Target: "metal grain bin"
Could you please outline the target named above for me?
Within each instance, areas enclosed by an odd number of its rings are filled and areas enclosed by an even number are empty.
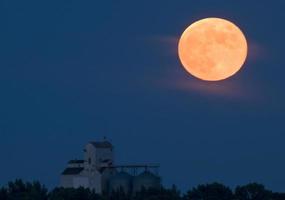
[[[110,183],[110,192],[113,191],[117,191],[121,190],[125,192],[127,195],[131,190],[132,176],[129,174],[125,172],[120,172],[118,173],[112,177],[111,176]]]
[[[160,177],[148,171],[146,171],[142,173],[134,178],[133,185],[133,192],[137,192],[141,190],[143,188],[147,189],[152,188],[156,188],[156,189],[160,188],[160,181],[161,183]]]
[[[109,193],[110,189],[110,179],[118,173],[116,169],[110,168],[105,169],[102,173],[101,183],[102,185],[102,192],[105,193]]]

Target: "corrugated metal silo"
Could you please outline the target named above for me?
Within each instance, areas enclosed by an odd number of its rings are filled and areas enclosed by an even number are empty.
[[[110,183],[110,192],[113,191],[123,190],[127,195],[131,190],[131,186],[132,180],[133,177],[129,174],[125,172],[120,172],[118,173],[112,177],[111,176]]]
[[[161,183],[160,177],[148,171],[146,171],[142,173],[134,178],[133,185],[133,192],[137,192],[141,190],[143,188],[147,189],[152,188],[157,188],[157,190],[160,186],[160,181]]]
[[[102,173],[101,184],[102,182],[102,189],[103,193],[108,193],[110,190],[110,181],[111,177],[115,176],[118,173],[116,169],[112,168],[106,168]]]

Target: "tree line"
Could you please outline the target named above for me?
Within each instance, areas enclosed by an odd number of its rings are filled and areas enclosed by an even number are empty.
[[[205,184],[194,187],[182,195],[175,186],[169,189],[162,187],[159,189],[143,189],[135,194],[125,194],[122,190],[114,191],[109,194],[105,194],[99,195],[94,191],[84,188],[80,188],[76,189],[72,188],[63,188],[57,187],[50,191],[45,186],[38,182],[24,182],[20,179],[8,183],[7,185],[0,188],[0,200],[285,200],[285,193],[281,193],[273,192],[267,189],[262,184],[253,183],[242,186],[238,186],[233,190],[223,184],[217,183]]]

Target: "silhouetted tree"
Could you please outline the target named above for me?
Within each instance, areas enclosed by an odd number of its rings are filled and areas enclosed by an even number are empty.
[[[109,200],[131,200],[131,195],[129,192],[127,195],[123,188],[120,187],[118,190],[114,191],[112,191],[110,195],[108,197]]]
[[[184,197],[185,200],[232,200],[233,198],[233,194],[230,188],[218,183],[211,183],[213,184],[200,185],[197,187],[187,192],[187,193]]]
[[[143,187],[141,191],[134,193],[128,193],[126,194],[122,188],[109,194],[106,193],[101,195],[97,194],[94,190],[90,190],[82,187],[77,189],[71,188],[56,188],[48,193],[46,188],[38,182],[24,182],[18,179],[13,182],[9,182],[6,187],[0,188],[0,200],[285,200],[285,193],[274,193],[268,190],[262,185],[256,183],[252,183],[244,186],[240,186],[236,187],[234,195],[231,189],[219,183],[215,183],[197,186],[187,192],[182,198],[180,193],[174,185],[170,190],[162,187],[157,189],[153,188],[145,189]]]
[[[71,188],[56,188],[49,193],[49,200],[101,200],[101,197],[93,191],[81,187],[77,189]]]
[[[268,190],[266,190],[264,186],[260,184],[254,183],[249,184],[244,186],[240,186],[236,187],[235,192],[235,198],[238,200],[270,200],[272,197],[272,192]]]
[[[285,200],[285,193],[272,193],[271,195],[271,199],[274,200]]]
[[[176,188],[176,186],[173,186],[172,189],[167,189],[163,188],[157,189],[152,188],[148,189],[142,188],[143,189],[139,192],[137,192],[133,198],[133,200],[181,200],[180,193]]]
[[[8,198],[6,187],[5,189],[4,187],[0,189],[0,200],[7,200]]]
[[[47,200],[47,189],[42,185],[38,182],[28,183],[24,183],[22,180],[18,179],[13,182],[9,182],[8,185],[7,192],[7,196],[8,200]]]

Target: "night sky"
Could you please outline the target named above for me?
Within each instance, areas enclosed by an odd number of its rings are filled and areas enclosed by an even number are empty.
[[[115,146],[117,164],[148,163],[161,163],[160,173],[166,186],[176,184],[180,189],[185,190],[198,184],[217,181],[233,187],[255,181],[266,185],[269,189],[280,191],[285,189],[285,155],[284,107],[285,40],[284,13],[285,1],[281,0],[268,1],[230,0],[171,0],[101,0],[76,1],[72,0],[27,1],[19,0],[1,0],[0,5],[0,155],[1,160],[0,185],[16,178],[27,180],[39,180],[50,188],[58,185],[60,174],[65,167],[68,160],[76,158],[81,159],[83,155],[83,147],[88,141],[101,139],[105,136],[110,139]],[[245,65],[236,75],[224,81],[216,82],[204,82],[193,77],[184,70],[177,56],[177,41],[186,27],[195,21],[206,17],[221,17],[232,21],[242,29],[248,40],[249,54]]]

